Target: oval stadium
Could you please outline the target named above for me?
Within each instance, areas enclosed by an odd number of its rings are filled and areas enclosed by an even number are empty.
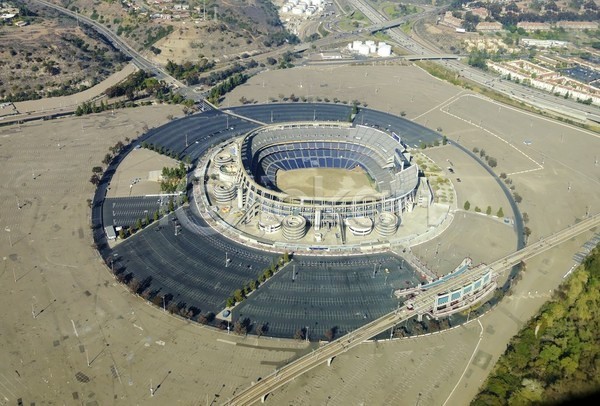
[[[237,211],[244,218],[226,222],[236,227],[241,224],[257,223],[250,230],[259,230],[264,237],[276,240],[281,236],[285,242],[302,240],[310,229],[314,232],[303,242],[309,245],[314,242],[332,246],[346,244],[346,234],[365,238],[375,229],[377,238],[389,238],[395,234],[404,212],[411,212],[415,204],[419,180],[419,169],[407,147],[396,133],[382,131],[368,126],[326,122],[293,122],[259,127],[231,142],[227,142],[216,149],[198,174],[208,180],[206,187],[206,201],[209,206],[226,207],[225,214]],[[337,229],[337,238],[328,240],[324,230]]]

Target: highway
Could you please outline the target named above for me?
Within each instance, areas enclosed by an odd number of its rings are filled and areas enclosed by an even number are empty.
[[[600,114],[600,107],[584,105],[573,100],[555,96],[550,93],[517,84],[513,82],[499,79],[498,75],[485,72],[456,61],[445,61],[441,63],[446,67],[459,73],[464,77],[485,87],[492,88],[497,92],[502,93],[511,98],[539,108],[551,110],[561,114],[566,114],[584,121],[589,114]],[[418,55],[432,54],[437,55],[444,53],[434,45],[423,41],[418,42],[413,38],[406,35],[401,29],[393,28],[386,31],[389,36],[400,45],[411,52]],[[384,25],[387,19],[364,0],[348,0],[377,26]],[[441,7],[418,15],[420,19],[444,9]]]
[[[499,275],[520,262],[544,252],[600,224],[600,214],[597,214],[558,232],[494,262],[486,268],[476,268],[463,273],[445,284],[436,286],[415,297],[413,311],[404,307],[388,314],[348,334],[337,339],[290,363],[246,389],[227,401],[226,405],[250,405],[256,403],[272,392],[306,372],[371,338],[416,315],[425,313],[432,309],[436,296],[463,285],[490,269],[495,273]]]

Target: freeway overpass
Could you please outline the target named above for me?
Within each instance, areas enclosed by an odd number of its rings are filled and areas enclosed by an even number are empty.
[[[481,275],[482,269],[478,267],[465,272],[443,284],[437,285],[433,287],[416,297],[410,309],[406,307],[399,309],[371,322],[347,335],[341,337],[286,365],[228,400],[226,405],[250,405],[265,400],[267,395],[306,372],[325,362],[330,365],[333,358],[343,353],[369,339],[416,315],[427,313],[433,310],[437,296],[463,286]],[[596,214],[558,232],[494,262],[486,267],[486,272],[492,271],[495,275],[499,275],[524,260],[535,256],[580,234],[600,225],[600,214]]]

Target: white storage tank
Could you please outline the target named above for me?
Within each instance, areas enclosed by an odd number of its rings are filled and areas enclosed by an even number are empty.
[[[391,56],[391,45],[385,44],[384,45],[379,47],[377,51],[377,55],[381,57],[387,57]]]
[[[364,55],[368,55],[370,50],[370,48],[368,45],[364,44],[360,44],[358,48],[355,50],[357,50],[359,54]]]

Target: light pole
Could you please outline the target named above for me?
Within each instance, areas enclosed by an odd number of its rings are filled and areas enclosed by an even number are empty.
[[[12,244],[11,233],[10,235],[11,229],[7,226],[6,225],[5,230],[8,234],[9,240],[9,244],[12,249]]]
[[[308,342],[309,340],[309,328],[310,327],[306,326],[306,332],[305,341]]]
[[[228,252],[226,252],[225,255],[225,266],[227,269],[229,261],[228,255]]]
[[[162,299],[163,307],[163,311],[166,312],[165,297],[163,294]]]

